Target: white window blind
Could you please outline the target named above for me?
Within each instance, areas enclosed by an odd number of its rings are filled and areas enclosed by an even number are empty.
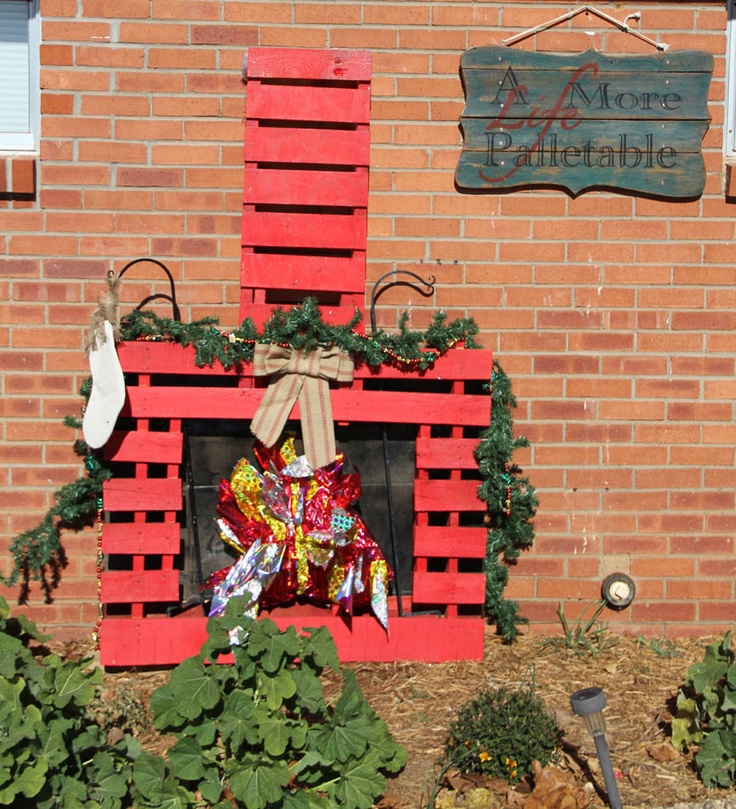
[[[32,0],[0,0],[0,150],[32,150],[36,148],[38,127],[38,72],[39,50],[37,4]]]

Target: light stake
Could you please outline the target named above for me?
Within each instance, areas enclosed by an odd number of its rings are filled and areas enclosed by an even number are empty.
[[[570,697],[570,703],[574,714],[582,718],[586,728],[593,737],[604,778],[608,799],[609,806],[613,809],[622,809],[622,804],[605,736],[605,722],[602,712],[607,703],[604,693],[600,687],[588,687],[573,693]]]

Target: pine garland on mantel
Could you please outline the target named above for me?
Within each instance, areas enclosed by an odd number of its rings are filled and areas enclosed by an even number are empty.
[[[134,310],[121,321],[123,340],[167,341],[194,347],[197,366],[210,366],[218,361],[226,370],[252,361],[255,343],[272,343],[308,351],[319,346],[336,345],[349,353],[355,362],[376,368],[386,364],[416,370],[426,369],[460,341],[468,348],[479,348],[473,338],[479,329],[472,319],[458,319],[446,324],[445,312],[436,313],[427,331],[408,331],[408,315],[402,315],[396,335],[380,331],[370,336],[354,330],[361,318],[359,312],[347,326],[324,324],[316,301],[307,298],[302,305],[288,310],[277,309],[260,333],[249,318],[229,334],[218,329],[216,318],[206,318],[190,323],[159,317],[149,310]],[[538,502],[536,492],[511,459],[515,450],[529,445],[524,437],[513,438],[511,408],[516,406],[509,379],[495,360],[489,389],[492,401],[490,427],[482,432],[475,454],[480,474],[479,497],[487,504],[486,613],[506,642],[518,636],[518,625],[527,622],[518,612],[518,603],[502,597],[508,578],[508,565],[533,543],[534,531],[532,522]],[[61,541],[61,529],[79,530],[94,524],[102,508],[102,483],[113,475],[97,451],[91,450],[81,439],[74,442],[75,453],[84,458],[86,475],[62,487],[54,495],[55,503],[39,525],[16,536],[10,547],[14,566],[7,577],[0,576],[2,583],[12,586],[20,582],[19,602],[27,601],[31,581],[39,581],[48,604],[67,561]],[[78,418],[66,417],[65,424],[76,429],[82,426]],[[89,398],[90,379],[80,393]]]

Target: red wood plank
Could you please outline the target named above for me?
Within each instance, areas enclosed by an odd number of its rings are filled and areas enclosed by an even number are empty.
[[[371,77],[371,51],[346,49],[254,48],[249,49],[247,53],[247,78],[293,78],[303,80],[369,81]]]
[[[248,120],[260,119],[272,121],[312,121],[347,124],[370,124],[370,85],[366,83],[353,88],[341,86],[312,86],[301,84],[295,86],[281,83],[275,84],[262,83],[258,81],[249,81],[246,102],[246,116]]]
[[[252,377],[252,365],[246,364],[239,369],[233,368],[226,371],[217,363],[212,366],[199,367],[194,364],[195,352],[193,346],[183,347],[175,343],[165,342],[129,341],[117,345],[118,353],[124,372],[133,373],[233,376]],[[406,380],[410,382],[417,379],[436,380],[470,380],[485,381],[490,379],[493,356],[491,350],[455,348],[436,360],[432,367],[424,371],[409,371],[384,365],[379,369],[372,369],[366,366],[356,368],[355,379],[377,378]],[[485,400],[487,413],[483,423],[487,426],[489,422],[491,404],[489,395],[480,395],[476,398]]]
[[[368,172],[343,171],[258,168],[252,164],[247,164],[245,169],[244,188],[244,200],[250,204],[285,204],[307,206],[319,205],[366,208],[368,199]]]
[[[357,617],[348,622],[339,617],[326,613],[320,620],[310,616],[304,623],[296,614],[290,619],[278,617],[276,622],[282,630],[291,624],[300,629],[327,625],[336,643],[340,660],[344,663],[363,661],[389,662],[405,660],[440,662],[468,659],[479,660],[483,658],[485,623],[477,617],[447,619],[437,616],[420,616],[389,619],[388,635],[372,616]],[[206,619],[202,617],[152,618],[139,620],[126,618],[104,618],[100,630],[100,661],[106,667],[161,666],[175,665],[187,657],[197,654],[206,638]]]
[[[466,480],[416,480],[414,490],[414,509],[418,512],[435,512],[480,511],[485,510],[485,504],[479,497],[477,491],[480,481]]]
[[[416,467],[423,469],[477,469],[478,465],[473,452],[479,443],[479,439],[434,438],[426,439],[418,438],[416,442]]]
[[[481,573],[450,573],[428,572],[415,572],[413,578],[412,597],[414,604],[446,604],[483,605],[485,596],[485,575]]]
[[[367,216],[365,210],[356,210],[347,215],[315,214],[247,211],[243,212],[242,225],[242,245],[252,247],[263,246],[281,248],[354,250],[365,247]]]
[[[327,133],[321,129],[282,128],[246,126],[244,140],[246,161],[251,163],[264,162],[276,163],[344,166],[365,166],[369,165],[370,145],[370,135],[368,130],[332,130]]]
[[[168,432],[134,431],[128,432],[114,431],[104,448],[105,458],[110,461],[173,463],[177,464],[181,462],[183,441],[181,432]]]
[[[121,478],[113,478],[103,483],[103,499],[105,511],[179,511],[182,506],[182,482],[179,478],[165,479],[135,478],[131,479]]]
[[[488,399],[484,397],[461,397],[450,394],[439,394],[393,391],[365,391],[335,388],[331,393],[333,420],[348,422],[381,422],[411,424],[422,423],[442,425],[481,426],[488,424]],[[201,387],[180,387],[155,386],[148,388],[129,388],[127,401],[122,414],[140,418],[174,417],[179,418],[233,418],[252,419],[261,401],[265,388],[218,388],[215,395],[212,389]],[[297,403],[290,416],[299,419],[299,407]]]
[[[179,554],[181,542],[180,536],[181,526],[175,522],[163,523],[108,523],[103,526],[102,537],[102,549],[104,554]]]
[[[130,571],[105,571],[100,576],[100,599],[103,604],[166,602],[179,602],[179,570],[132,570]]]
[[[485,558],[486,550],[487,530],[483,527],[435,526],[423,525],[416,525],[414,531],[414,539],[413,552],[415,557],[464,558]]]
[[[305,291],[351,292],[363,294],[365,288],[364,273],[365,255],[361,253],[348,257],[337,257],[243,253],[241,265],[241,286],[251,288],[258,287],[271,289],[294,290],[299,301],[303,299]],[[329,306],[322,306],[322,315],[328,317]],[[273,307],[268,304],[267,317],[272,313]],[[350,315],[354,314],[354,309],[350,308]],[[279,271],[275,271],[275,263]]]

